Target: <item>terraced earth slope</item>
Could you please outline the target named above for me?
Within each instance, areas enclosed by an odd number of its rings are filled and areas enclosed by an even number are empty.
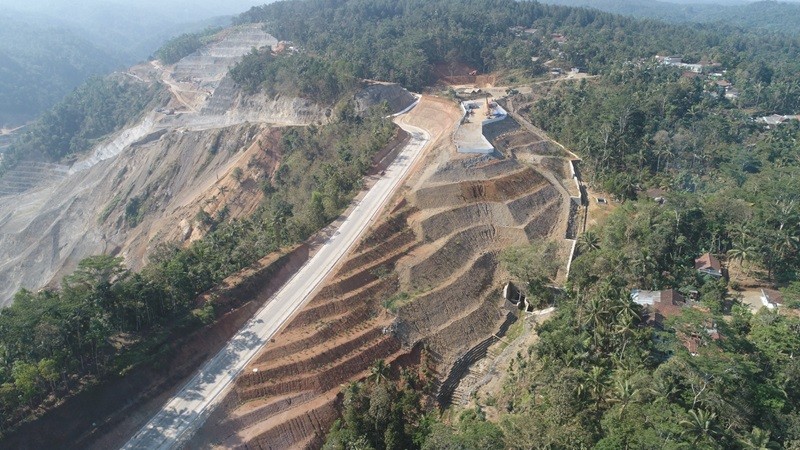
[[[484,354],[488,339],[506,329],[518,316],[515,308],[503,300],[499,290],[507,278],[498,264],[498,253],[504,248],[541,239],[564,240],[570,212],[570,196],[558,177],[536,160],[537,146],[519,147],[505,153],[475,157],[456,154],[452,139],[454,126],[461,116],[454,102],[425,96],[417,107],[401,120],[427,130],[435,143],[384,214],[313,298],[254,360],[237,380],[234,389],[185,448],[238,448],[261,449],[318,448],[337,414],[338,393],[345,382],[365,377],[373,360],[383,359],[397,367],[414,361],[423,342],[435,359],[442,388],[459,380],[466,360]],[[538,138],[513,125],[505,129],[495,130],[495,144],[506,137],[534,143]],[[548,150],[548,157],[559,158],[558,152]]]

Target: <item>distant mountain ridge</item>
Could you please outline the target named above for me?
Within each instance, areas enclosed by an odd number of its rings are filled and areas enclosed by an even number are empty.
[[[122,61],[113,53],[102,49],[67,27],[45,26],[5,15],[0,15],[0,124],[19,124],[31,119],[52,105],[90,76],[108,72]]]
[[[800,34],[800,2],[781,2],[767,0],[747,3],[741,2],[691,2],[675,0],[671,2],[648,0],[544,0],[543,3],[571,6],[589,7],[608,12],[643,18],[648,18],[676,23],[707,23],[722,22],[748,29],[785,33],[795,35]]]
[[[90,2],[50,2],[34,1],[25,4],[7,5],[0,11],[0,125],[19,125],[32,120],[48,109],[91,76],[105,74],[146,59],[161,45],[173,36],[229,23],[228,16],[214,16],[225,11],[239,12],[247,8],[244,4],[213,8],[192,7],[188,4],[168,2],[160,8],[156,2],[130,3]]]

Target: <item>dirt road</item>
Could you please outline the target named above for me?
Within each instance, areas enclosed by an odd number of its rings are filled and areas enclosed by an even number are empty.
[[[231,340],[226,347],[205,364],[195,376],[138,432],[129,440],[123,449],[161,449],[176,448],[188,439],[203,422],[229,389],[234,379],[247,364],[309,298],[340,260],[357,241],[401,183],[430,140],[430,136],[425,131],[407,124],[398,119],[397,123],[411,135],[411,139],[392,164],[386,169],[385,174],[367,193],[335,233],[323,246],[284,286]]]

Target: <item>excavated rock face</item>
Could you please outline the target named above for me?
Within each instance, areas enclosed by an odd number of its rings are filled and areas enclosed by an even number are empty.
[[[356,110],[357,114],[363,114],[372,107],[386,102],[389,107],[391,113],[396,113],[402,111],[411,105],[417,99],[411,93],[400,85],[395,83],[388,83],[368,82],[364,88],[355,96]]]
[[[213,216],[215,210],[226,207],[231,218],[251,213],[262,197],[255,183],[234,183],[228,175],[236,167],[243,170],[245,180],[269,176],[279,158],[275,127],[326,123],[330,111],[306,99],[280,96],[271,99],[262,93],[244,95],[227,74],[230,67],[254,48],[276,45],[277,40],[263,31],[259,25],[246,25],[223,30],[211,44],[165,69],[155,62],[131,68],[130,75],[144,82],[166,84],[171,96],[168,104],[145,113],[141,119],[98,144],[89,155],[67,167],[28,160],[0,180],[0,306],[8,303],[19,288],[37,289],[59,279],[85,257],[103,252],[121,254],[131,268],[140,268],[155,244],[168,241],[187,242],[202,237],[203,231],[194,225],[194,217],[201,206]],[[394,113],[415,102],[415,97],[397,84],[368,83],[356,96],[359,112],[386,101]],[[136,203],[139,214],[125,214],[126,207]],[[256,159],[260,164],[247,164]]]
[[[130,267],[138,268],[145,262],[149,251],[159,242],[172,241],[185,242],[201,237],[203,233],[193,223],[200,206],[213,215],[215,210],[226,207],[233,218],[253,212],[261,197],[255,183],[236,183],[229,174],[236,166],[242,169],[246,180],[270,175],[279,158],[275,126],[323,123],[329,111],[307,100],[287,97],[244,96],[226,75],[229,68],[252,49],[275,44],[276,40],[256,26],[242,26],[223,31],[211,45],[179,61],[174,68],[162,68],[156,63],[133,67],[130,74],[146,82],[162,82],[168,86],[171,96],[170,105],[148,112],[139,120],[97,145],[89,155],[69,167],[26,161],[0,180],[0,305],[7,304],[20,288],[38,289],[68,273],[82,258],[99,253],[122,254]]]

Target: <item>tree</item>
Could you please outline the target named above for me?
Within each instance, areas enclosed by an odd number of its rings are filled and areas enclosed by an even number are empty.
[[[754,257],[757,251],[754,246],[746,246],[742,244],[737,242],[732,249],[730,249],[727,253],[729,260],[734,261],[739,261],[740,267],[744,268],[747,262],[750,262]]]
[[[694,445],[700,442],[713,442],[715,438],[719,433],[715,420],[717,416],[716,413],[706,411],[702,409],[693,409],[688,412],[688,417],[680,422],[684,429],[684,433],[691,438]]]
[[[371,365],[370,372],[372,377],[375,384],[381,384],[385,382],[389,371],[390,365],[386,363],[384,359],[378,359]]]
[[[585,232],[578,236],[577,242],[578,248],[581,253],[585,253],[600,249],[600,240],[598,236],[592,231],[590,230]]]
[[[740,445],[745,449],[752,450],[775,450],[781,447],[778,444],[770,440],[770,432],[761,429],[755,426],[752,431],[739,440]]]
[[[39,383],[39,373],[36,365],[17,360],[14,364],[11,371],[16,389],[20,392],[23,402],[31,404],[36,396],[40,395],[41,391]]]

